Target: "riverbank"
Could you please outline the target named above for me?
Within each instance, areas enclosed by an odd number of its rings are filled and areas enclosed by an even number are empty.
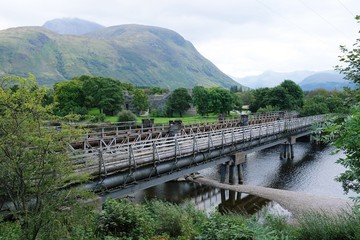
[[[318,211],[331,214],[337,214],[342,213],[345,211],[350,211],[352,206],[355,204],[352,201],[344,199],[332,197],[327,197],[301,192],[297,192],[264,187],[259,186],[245,185],[232,185],[220,183],[218,181],[209,179],[202,177],[198,177],[194,179],[187,179],[196,183],[214,187],[222,189],[229,190],[246,193],[268,199],[274,201],[278,203],[284,208],[291,212],[295,219],[301,214],[305,212],[312,211]]]

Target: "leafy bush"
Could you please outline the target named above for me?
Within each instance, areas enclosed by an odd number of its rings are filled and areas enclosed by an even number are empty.
[[[105,121],[106,115],[104,114],[97,114],[95,115],[89,115],[90,118],[89,119],[90,122],[103,122]]]
[[[226,215],[222,215],[219,213],[213,213],[209,218],[209,219],[201,224],[201,235],[196,239],[203,240],[203,239],[210,240],[230,240],[228,239],[237,240],[242,240],[253,239],[254,234],[255,233],[248,229],[245,223],[245,218],[239,215],[231,215],[233,214]]]
[[[157,109],[152,109],[150,113],[150,116],[153,117],[166,117],[167,115],[165,111],[163,110],[165,109],[159,108]]]
[[[1,219],[1,215],[0,218],[0,240],[13,239],[20,239],[21,232],[20,225],[21,224],[10,222],[3,222]]]
[[[159,201],[151,201],[147,202],[145,206],[152,218],[156,220],[155,233],[159,235],[168,235],[171,239],[176,238],[182,236],[186,239],[190,239],[195,233],[194,226],[194,217],[198,215],[194,214],[191,214],[195,211],[188,211],[195,208],[191,207],[185,208],[171,203]]]
[[[96,231],[98,235],[104,237],[106,236],[119,237],[119,239],[149,239],[153,234],[153,227],[152,220],[141,205],[136,205],[131,203],[126,200],[122,199],[116,200],[110,199],[105,202],[103,207],[103,211],[98,215],[97,220],[97,227]]]
[[[119,112],[118,116],[118,120],[119,122],[123,122],[136,121],[137,119],[136,115],[131,112],[132,111],[126,110],[121,110],[123,111]]]

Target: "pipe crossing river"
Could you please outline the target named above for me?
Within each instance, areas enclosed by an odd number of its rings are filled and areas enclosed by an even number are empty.
[[[312,194],[301,192],[290,191],[264,187],[260,186],[244,185],[232,185],[221,183],[217,181],[201,177],[199,177],[192,180],[190,180],[196,183],[218,188],[223,189],[246,193],[258,196],[267,199],[272,200],[278,203],[283,207],[293,213],[295,218],[300,214],[309,211],[316,211],[329,213],[334,214],[342,213],[345,211],[349,212],[354,204],[354,202],[345,199],[333,197],[320,196]]]

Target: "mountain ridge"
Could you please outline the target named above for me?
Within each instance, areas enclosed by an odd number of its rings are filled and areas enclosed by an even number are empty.
[[[61,34],[82,35],[105,27],[97,23],[77,18],[62,18],[60,19],[56,19],[50,20],[45,23],[41,26],[51,31]]]
[[[247,86],[251,88],[256,88],[273,87],[279,85],[283,80],[288,79],[293,81],[297,83],[301,82],[305,77],[309,76],[314,73],[316,72],[312,71],[308,71],[306,70],[302,71],[284,72],[280,72],[272,71],[268,70],[259,75],[245,76],[247,77],[238,78],[234,77],[233,79],[242,84]]]
[[[141,25],[127,24],[98,29],[81,35],[60,34],[41,27],[20,27],[0,31],[0,75],[13,74],[25,76],[30,72],[36,76],[41,84],[51,85],[55,83],[81,75],[87,75],[108,77],[131,83],[140,86],[156,86],[174,89],[180,87],[192,88],[197,85],[209,86],[218,86],[229,88],[234,85],[241,85],[222,72],[212,63],[197,51],[193,44],[174,31],[164,28]]]
[[[309,71],[305,70],[303,71],[285,72],[266,71],[259,75],[243,77],[244,78],[232,78],[244,85],[254,88],[274,87],[278,85],[283,81],[288,79],[293,81],[296,83],[305,91],[316,90],[314,89],[322,88],[328,90],[333,90],[335,89],[340,90],[346,87],[354,88],[354,85],[349,81],[344,79],[344,75],[340,74],[333,70],[319,71]]]

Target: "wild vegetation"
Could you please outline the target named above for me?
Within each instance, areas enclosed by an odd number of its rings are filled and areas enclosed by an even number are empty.
[[[180,240],[195,239],[201,240],[258,239],[274,240],[281,239],[298,239],[302,240],[335,239],[359,239],[360,235],[360,212],[345,213],[336,217],[323,213],[313,212],[304,213],[295,225],[288,224],[286,218],[279,216],[269,215],[265,213],[255,216],[248,216],[230,212],[225,215],[215,212],[207,214],[203,211],[197,210],[190,204],[178,205],[158,200],[148,201],[142,204],[132,203],[125,199],[110,199],[105,202],[102,212],[88,210],[85,217],[83,212],[78,212],[73,217],[83,217],[69,226],[66,232],[57,232],[56,239],[80,239],[95,240],[99,239],[124,240],[160,239],[165,240],[176,239]],[[26,239],[21,237],[21,229],[17,221],[0,223],[0,239]],[[58,225],[52,229],[57,230]],[[42,235],[37,239],[43,239]]]
[[[18,233],[18,239],[56,239],[71,232],[72,226],[78,219],[74,217],[75,212],[80,215],[80,208],[87,208],[81,204],[82,199],[86,199],[91,196],[80,190],[64,188],[68,185],[85,180],[86,176],[71,174],[73,173],[68,154],[68,144],[79,136],[78,132],[65,125],[62,126],[62,132],[45,125],[54,118],[51,105],[43,106],[45,93],[44,88],[38,88],[33,77],[25,78],[11,76],[0,79],[0,191],[1,207],[5,202],[10,209],[10,213],[16,221],[15,229]]]

